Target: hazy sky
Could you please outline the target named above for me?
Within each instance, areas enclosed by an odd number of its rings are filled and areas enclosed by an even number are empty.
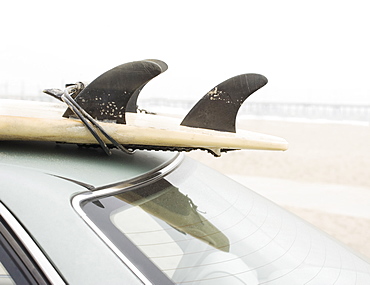
[[[169,65],[169,70],[148,84],[141,95],[141,100],[150,97],[170,97],[198,99],[219,83],[235,75],[243,73],[261,73],[269,79],[269,83],[249,99],[257,101],[346,103],[361,104],[370,104],[370,31],[369,4],[365,1],[327,1],[323,0],[299,1],[272,0],[268,1],[190,1],[104,1],[7,1],[1,4],[0,15],[1,38],[0,53],[0,92],[23,92],[40,88],[62,88],[61,84],[78,81],[90,81],[107,70],[122,63],[149,58],[161,59]]]

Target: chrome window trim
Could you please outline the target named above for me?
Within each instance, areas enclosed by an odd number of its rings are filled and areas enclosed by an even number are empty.
[[[172,172],[180,165],[184,158],[184,154],[178,153],[174,157],[158,167],[142,175],[136,177],[132,179],[96,188],[90,191],[78,194],[72,198],[71,202],[74,209],[87,224],[106,244],[125,265],[145,284],[152,284],[152,282],[135,266],[99,228],[95,224],[85,213],[82,208],[88,202],[95,199],[114,195],[119,192],[132,190],[132,189],[158,180]]]
[[[53,284],[59,285],[60,284],[66,284],[65,282],[51,263],[28,233],[13,215],[0,200],[0,216],[4,219],[7,224],[17,236],[20,241],[30,255],[40,268],[48,280]]]

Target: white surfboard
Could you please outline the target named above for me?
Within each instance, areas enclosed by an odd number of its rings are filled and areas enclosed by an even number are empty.
[[[126,124],[120,124],[99,122],[106,132],[122,145],[152,146],[182,148],[194,148],[207,149],[219,155],[222,150],[247,149],[270,150],[286,150],[289,144],[282,138],[254,132],[239,130],[235,133],[181,126],[181,121],[174,117],[137,113],[126,113]],[[79,119],[62,118],[67,106],[61,102],[52,103],[16,100],[0,100],[0,140],[50,141],[83,144],[96,144],[96,140]],[[110,142],[105,139],[106,144]]]
[[[146,149],[187,151],[195,149],[202,149],[207,150],[217,156],[226,151],[240,149],[281,150],[286,150],[288,145],[284,139],[268,135],[248,131],[236,130],[235,123],[237,113],[241,105],[248,97],[267,83],[267,79],[263,75],[250,73],[233,77],[219,84],[202,97],[198,102],[189,112],[182,121],[169,116],[137,113],[137,99],[141,90],[150,80],[167,70],[167,66],[164,62],[157,60],[143,60],[120,65],[102,74],[86,86],[80,82],[67,86],[64,91],[57,89],[48,89],[43,91],[61,101],[51,103],[5,100],[1,101],[0,110],[0,140],[54,141],[59,142],[83,144],[98,144],[110,155],[107,144],[111,144],[126,152],[130,149]]]

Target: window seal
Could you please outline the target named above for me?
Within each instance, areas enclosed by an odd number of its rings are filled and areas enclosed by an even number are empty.
[[[184,158],[184,154],[178,153],[174,157],[158,167],[142,175],[136,177],[132,179],[96,188],[94,190],[78,194],[71,199],[72,207],[86,223],[106,244],[116,255],[145,285],[153,284],[148,276],[144,275],[136,265],[132,263],[130,259],[125,256],[117,247],[87,215],[82,208],[85,204],[93,200],[114,195],[120,193],[130,191],[137,188],[137,187],[152,183],[164,177],[176,169],[180,165]]]
[[[0,200],[0,232],[6,241],[25,266],[31,273],[33,277],[37,282],[39,284],[66,284],[66,283],[38,246],[28,233],[15,217]]]

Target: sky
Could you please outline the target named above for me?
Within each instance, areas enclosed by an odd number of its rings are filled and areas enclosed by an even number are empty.
[[[155,97],[197,100],[204,95],[216,85],[233,76],[245,73],[260,73],[268,78],[269,83],[250,97],[252,101],[343,104],[370,104],[370,50],[368,4],[364,1],[333,1],[329,0],[293,1],[280,0],[242,1],[193,0],[183,1],[109,1],[15,1],[2,2],[0,12],[1,43],[0,48],[0,93],[36,93],[45,88],[62,88],[63,84],[81,81],[89,82],[104,72],[122,63],[151,58],[164,60],[170,68],[149,83],[141,93],[140,100]]]

